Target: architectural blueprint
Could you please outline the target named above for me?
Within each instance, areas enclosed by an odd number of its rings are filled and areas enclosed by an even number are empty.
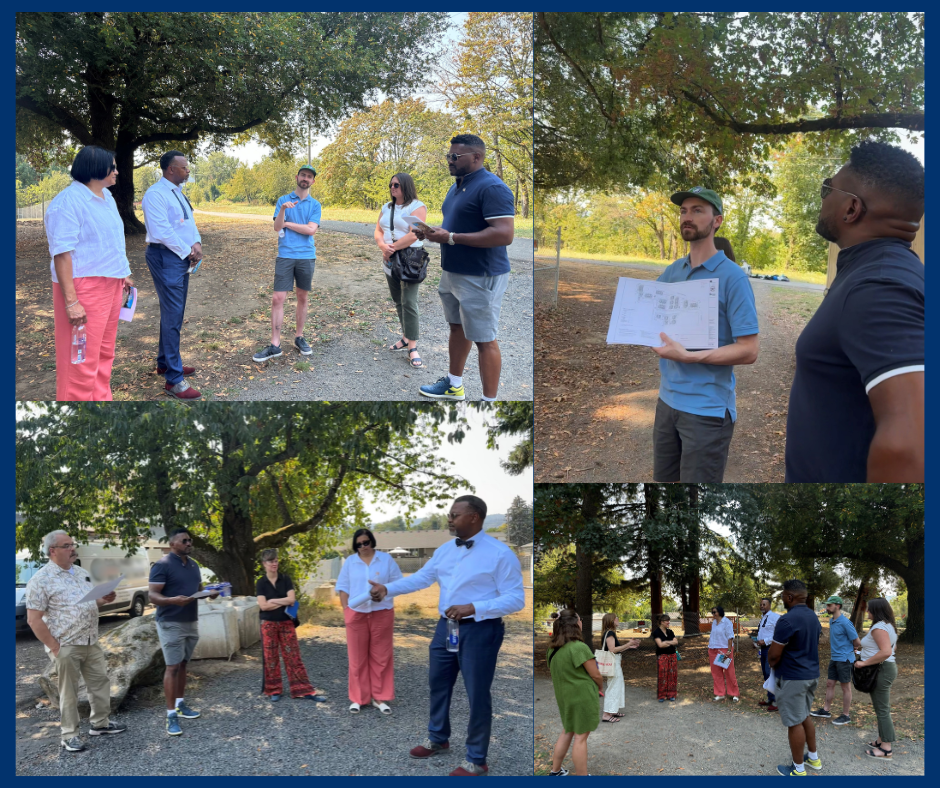
[[[607,344],[630,344],[658,347],[664,345],[659,335],[661,331],[688,349],[713,349],[718,347],[718,279],[700,279],[670,283],[620,277],[607,337]]]

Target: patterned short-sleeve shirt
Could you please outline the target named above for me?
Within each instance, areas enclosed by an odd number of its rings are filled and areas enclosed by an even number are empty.
[[[69,572],[50,561],[29,580],[26,587],[25,602],[27,609],[43,611],[46,623],[51,633],[61,645],[92,645],[98,640],[98,607],[94,601],[79,604],[79,600],[95,585],[88,572],[75,564]]]

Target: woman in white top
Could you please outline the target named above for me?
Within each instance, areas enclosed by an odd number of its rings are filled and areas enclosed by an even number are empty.
[[[427,206],[417,199],[415,183],[411,176],[405,173],[399,173],[390,178],[389,188],[392,199],[382,207],[373,235],[383,255],[383,268],[400,321],[403,333],[402,337],[388,349],[395,351],[407,351],[412,367],[422,367],[423,363],[416,348],[418,336],[418,283],[399,281],[393,277],[389,265],[390,257],[395,251],[411,247],[422,247],[424,242],[419,240],[404,220],[404,216],[413,216],[422,221],[427,220]],[[390,226],[391,210],[394,203],[394,227]]]
[[[349,696],[351,713],[359,713],[361,706],[371,704],[385,714],[392,713],[386,702],[394,699],[394,671],[393,648],[394,608],[393,599],[388,597],[377,603],[369,598],[370,580],[384,585],[404,577],[392,556],[375,550],[376,540],[370,529],[360,528],[353,535],[352,554],[343,564],[336,586],[341,601],[347,633]],[[350,599],[357,601],[356,606],[350,606]]]
[[[638,648],[640,644],[639,640],[633,639],[624,644],[620,643],[616,633],[619,622],[617,615],[613,613],[605,613],[601,623],[604,630],[602,650],[611,652],[618,656],[614,660],[615,671],[613,676],[606,677],[603,710],[602,722],[617,723],[625,715],[620,711],[625,705],[625,689],[620,654],[625,650]]]
[[[44,220],[51,260],[56,352],[56,400],[112,401],[110,380],[115,351],[117,323],[124,296],[133,285],[129,263],[125,249],[124,226],[108,187],[115,186],[118,174],[114,153],[96,146],[86,146],[79,151],[71,167],[73,182],[50,202]],[[73,327],[83,326],[86,337],[83,363],[71,362]]]
[[[861,641],[861,650],[860,659],[853,664],[856,669],[873,665],[880,665],[875,686],[870,693],[873,706],[877,715],[878,737],[868,745],[865,753],[870,757],[885,760],[892,760],[892,742],[896,740],[891,713],[890,688],[897,676],[897,668],[895,660],[895,650],[898,637],[895,626],[895,616],[889,603],[883,598],[877,598],[868,602],[868,613],[873,623],[868,633]]]
[[[734,634],[732,622],[725,617],[724,609],[720,606],[716,606],[711,609],[713,620],[708,647],[709,661],[713,679],[714,701],[724,701],[726,694],[731,696],[733,702],[739,702],[739,689],[735,674],[734,655]],[[726,669],[714,664],[716,657],[720,654],[725,654],[732,660]]]

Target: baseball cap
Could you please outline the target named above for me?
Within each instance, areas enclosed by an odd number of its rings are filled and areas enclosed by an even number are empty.
[[[310,163],[304,165],[299,168],[298,175],[300,171],[307,170],[311,171],[315,177],[317,175],[316,171]]]
[[[833,595],[826,600],[825,604],[837,604],[842,605],[843,601],[841,597]]]
[[[723,208],[721,199],[717,193],[701,186],[696,186],[686,191],[681,191],[673,194],[670,199],[675,204],[681,206],[682,202],[690,197],[696,197],[704,200],[715,207],[719,215],[723,215]]]

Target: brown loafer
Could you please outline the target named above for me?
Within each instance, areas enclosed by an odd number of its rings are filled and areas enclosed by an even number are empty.
[[[184,377],[190,376],[194,375],[196,371],[196,367],[183,366],[182,370]],[[162,375],[166,373],[167,369],[158,366],[156,369],[156,373]]]
[[[184,400],[193,400],[201,397],[201,392],[190,386],[184,382],[170,386],[169,382],[165,384],[165,393],[169,396]]]
[[[428,738],[423,745],[419,745],[411,749],[409,753],[410,757],[417,759],[425,759],[445,751],[449,750],[449,742],[439,743],[433,742]]]

